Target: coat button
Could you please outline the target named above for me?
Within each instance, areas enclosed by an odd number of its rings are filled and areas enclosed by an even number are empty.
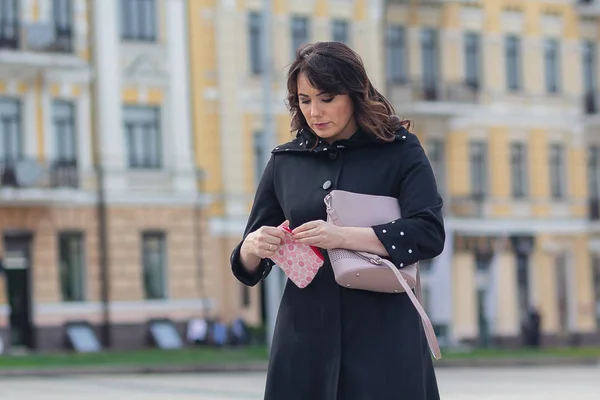
[[[322,186],[324,190],[326,190],[330,188],[331,186],[331,181],[327,180],[328,181],[324,182],[323,186]]]
[[[335,152],[331,152],[330,154],[329,152],[329,157],[331,160],[335,160],[337,157],[337,153]]]

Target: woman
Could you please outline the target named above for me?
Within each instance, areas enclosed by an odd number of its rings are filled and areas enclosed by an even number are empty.
[[[233,274],[244,284],[254,286],[267,276],[273,265],[270,259],[283,239],[279,224],[289,225],[298,241],[321,248],[326,261],[308,287],[300,289],[288,279],[281,302],[273,339],[267,379],[265,400],[427,400],[440,399],[431,358],[419,316],[406,294],[387,294],[343,288],[336,283],[326,251],[335,247],[370,252],[389,258],[397,267],[436,257],[443,249],[445,237],[442,215],[442,200],[438,193],[432,169],[416,136],[407,131],[389,103],[372,85],[359,56],[344,44],[335,42],[321,42],[300,47],[288,73],[288,101],[296,139],[275,148],[259,184],[243,240],[233,251],[231,261]],[[338,227],[326,222],[325,195],[333,189],[398,198],[403,218],[386,224],[368,228]]]

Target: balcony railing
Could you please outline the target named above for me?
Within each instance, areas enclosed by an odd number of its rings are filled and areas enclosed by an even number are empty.
[[[410,102],[437,102],[460,103],[477,103],[479,99],[479,88],[477,84],[463,83],[439,83],[427,85],[422,82],[414,82],[394,83],[390,83],[391,99],[394,103],[398,104]]]
[[[18,20],[9,20],[0,18],[0,49],[7,49],[22,50],[38,52],[50,52],[69,53],[73,51],[73,31],[71,26],[63,26],[53,23],[40,23],[24,24]]]
[[[0,188],[30,188],[45,189],[68,188],[79,188],[79,178],[77,164],[76,160],[60,160],[47,163],[43,163],[33,160],[21,160],[17,161],[8,161],[0,162]]]
[[[462,196],[457,196],[450,198],[449,211],[451,216],[462,218],[480,218],[485,216],[484,207],[486,198],[485,194],[478,193]]]

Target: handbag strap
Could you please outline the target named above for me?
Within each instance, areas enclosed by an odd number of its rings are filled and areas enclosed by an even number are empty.
[[[409,297],[415,308],[420,316],[429,347],[435,359],[441,359],[441,353],[436,335],[431,322],[421,304],[422,300],[422,294],[419,270],[417,268],[416,283],[415,288],[416,296],[413,292],[408,283],[393,263],[383,258],[382,262],[392,270],[398,281]]]
[[[381,258],[381,261],[390,268],[405,291],[408,295],[415,308],[420,316],[429,347],[435,359],[441,359],[441,353],[436,335],[430,320],[422,306],[422,291],[419,271],[417,268],[416,283],[415,288],[416,296],[415,294],[406,280],[399,271],[398,269],[391,261]],[[328,217],[328,221],[339,226],[339,218],[335,210],[331,204],[331,194],[325,197],[326,210]],[[368,253],[358,252],[359,254],[368,255]]]

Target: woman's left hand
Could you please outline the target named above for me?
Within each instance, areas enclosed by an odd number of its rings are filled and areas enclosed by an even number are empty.
[[[342,248],[342,244],[344,239],[341,227],[335,225],[322,220],[316,220],[305,223],[292,231],[294,239],[298,240],[301,243],[321,248],[327,250],[337,248]]]

